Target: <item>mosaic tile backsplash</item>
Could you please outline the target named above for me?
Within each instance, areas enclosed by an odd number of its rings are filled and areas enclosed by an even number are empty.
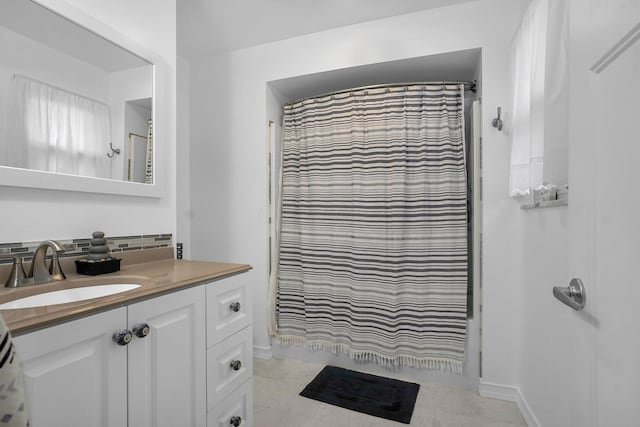
[[[107,240],[107,244],[114,256],[119,252],[135,250],[139,250],[173,246],[172,238],[172,234],[155,234],[151,235],[111,236],[104,236]],[[13,262],[11,258],[2,257],[2,255],[18,255],[22,257],[24,261],[30,261],[36,249],[41,242],[35,242],[0,243],[0,264]],[[78,256],[89,251],[90,243],[90,237],[84,238],[68,240],[56,240],[65,246],[65,252],[62,257]]]

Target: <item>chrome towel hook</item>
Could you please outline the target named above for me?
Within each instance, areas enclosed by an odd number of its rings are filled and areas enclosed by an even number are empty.
[[[109,158],[113,158],[115,155],[119,155],[121,151],[122,150],[118,148],[114,148],[111,142],[109,144],[111,151],[111,153],[107,153],[107,155]]]
[[[497,118],[493,119],[492,123],[493,127],[498,129],[498,131],[501,131],[503,127],[503,122],[501,119],[501,107],[497,107]]]

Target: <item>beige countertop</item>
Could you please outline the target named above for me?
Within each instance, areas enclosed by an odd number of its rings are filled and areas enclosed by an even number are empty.
[[[97,276],[83,276],[75,274],[67,274],[66,280],[44,284],[27,286],[16,288],[0,288],[0,304],[26,297],[52,291],[95,285],[123,283],[132,283],[141,284],[139,288],[121,293],[77,302],[32,308],[5,310],[0,311],[11,332],[15,336],[63,322],[134,303],[143,300],[250,270],[251,266],[243,264],[189,261],[173,259],[173,248],[159,250],[145,250],[122,257],[121,271]],[[76,271],[69,262],[63,271]]]

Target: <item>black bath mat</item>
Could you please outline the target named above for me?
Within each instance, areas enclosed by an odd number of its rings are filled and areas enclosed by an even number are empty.
[[[372,375],[331,366],[326,366],[305,388],[299,395],[309,398],[363,413],[407,424],[410,422],[419,388],[418,384]]]

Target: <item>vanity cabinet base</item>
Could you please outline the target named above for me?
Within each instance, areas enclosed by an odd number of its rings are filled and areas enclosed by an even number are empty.
[[[160,296],[18,336],[14,339],[18,358],[22,361],[31,427],[63,426],[68,427],[205,427],[228,415],[225,427],[233,426],[238,421],[242,427],[251,426],[252,408],[252,334],[249,285],[243,276],[234,276]],[[207,346],[207,331],[210,338]]]

